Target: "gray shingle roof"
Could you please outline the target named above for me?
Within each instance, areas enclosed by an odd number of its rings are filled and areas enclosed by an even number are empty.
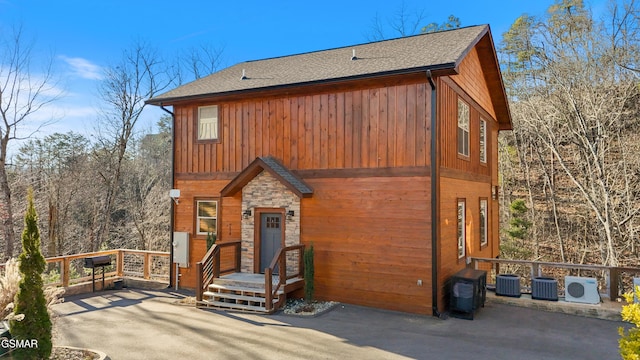
[[[147,101],[152,104],[169,104],[174,101],[211,95],[218,95],[253,89],[265,89],[283,86],[397,73],[430,69],[454,69],[466,54],[488,30],[488,25],[482,25],[426,34],[294,55],[240,63],[157,96]],[[354,49],[357,60],[351,60]],[[241,79],[244,70],[246,79]]]
[[[243,189],[242,188],[263,171],[267,171],[275,177],[284,185],[294,193],[301,198],[311,197],[313,193],[313,189],[300,178],[290,171],[275,158],[271,156],[258,157],[244,169],[221,190],[221,197],[232,196]]]
[[[260,157],[260,159],[267,165],[285,181],[289,183],[293,187],[301,194],[305,195],[309,195],[313,193],[313,191],[306,183],[292,173],[279,162],[278,160],[271,156]]]

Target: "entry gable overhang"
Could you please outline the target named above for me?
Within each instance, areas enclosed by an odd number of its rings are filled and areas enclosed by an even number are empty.
[[[241,172],[228,184],[221,191],[221,196],[225,197],[234,195],[239,191],[259,174],[263,171],[266,171],[276,178],[286,187],[299,197],[304,198],[312,197],[313,189],[308,185],[299,177],[290,171],[275,158],[270,155],[265,157],[258,157]]]

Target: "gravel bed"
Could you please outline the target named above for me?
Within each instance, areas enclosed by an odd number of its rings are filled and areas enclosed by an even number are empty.
[[[311,316],[316,316],[330,310],[339,303],[338,302],[328,301],[315,301],[310,304],[306,303],[304,299],[288,299],[286,304],[283,310],[283,313],[288,315]]]

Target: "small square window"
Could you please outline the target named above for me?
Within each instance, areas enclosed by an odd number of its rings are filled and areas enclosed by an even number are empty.
[[[201,107],[198,108],[198,140],[218,140],[218,105],[213,106]]]
[[[216,234],[217,228],[217,201],[197,201],[197,212],[196,217],[197,235],[206,235],[210,233]]]

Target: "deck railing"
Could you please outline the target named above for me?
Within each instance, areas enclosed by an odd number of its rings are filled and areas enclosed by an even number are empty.
[[[273,309],[273,299],[276,298],[278,292],[286,286],[287,280],[304,276],[304,264],[303,257],[305,245],[301,244],[279,249],[272,261],[269,267],[265,269],[265,294],[266,298],[265,303],[266,311],[271,312]],[[274,287],[273,280],[273,273],[277,266],[278,270],[278,281]],[[276,306],[277,309],[281,305],[280,302]]]
[[[203,297],[203,294],[214,279],[220,277],[220,275],[240,271],[241,243],[241,239],[217,244],[215,244],[211,247],[200,262],[196,263],[197,286],[196,291],[196,300],[201,301]],[[233,265],[221,269],[221,252],[231,250],[233,253]]]
[[[612,267],[600,265],[575,264],[567,263],[546,262],[523,260],[515,260],[488,258],[471,258],[471,266],[476,269],[486,270],[486,266],[480,264],[488,263],[493,274],[489,274],[487,281],[501,272],[500,265],[510,267],[507,272],[513,273],[517,273],[522,276],[528,281],[535,277],[546,276],[550,276],[559,277],[559,283],[564,289],[563,279],[559,274],[584,276],[585,274],[597,278],[600,286],[600,293],[614,300],[621,296],[623,292],[631,291],[632,287],[632,278],[640,275],[640,268],[624,267]]]
[[[109,250],[52,257],[46,259],[47,266],[43,275],[45,285],[69,287],[87,282],[92,280],[91,269],[84,269],[84,259],[88,257],[111,256],[111,265],[104,267],[105,279],[117,277],[124,278],[136,278],[169,283],[170,254],[166,252],[124,249]],[[103,276],[101,270],[97,270],[99,277]],[[0,265],[1,272],[5,265]]]

